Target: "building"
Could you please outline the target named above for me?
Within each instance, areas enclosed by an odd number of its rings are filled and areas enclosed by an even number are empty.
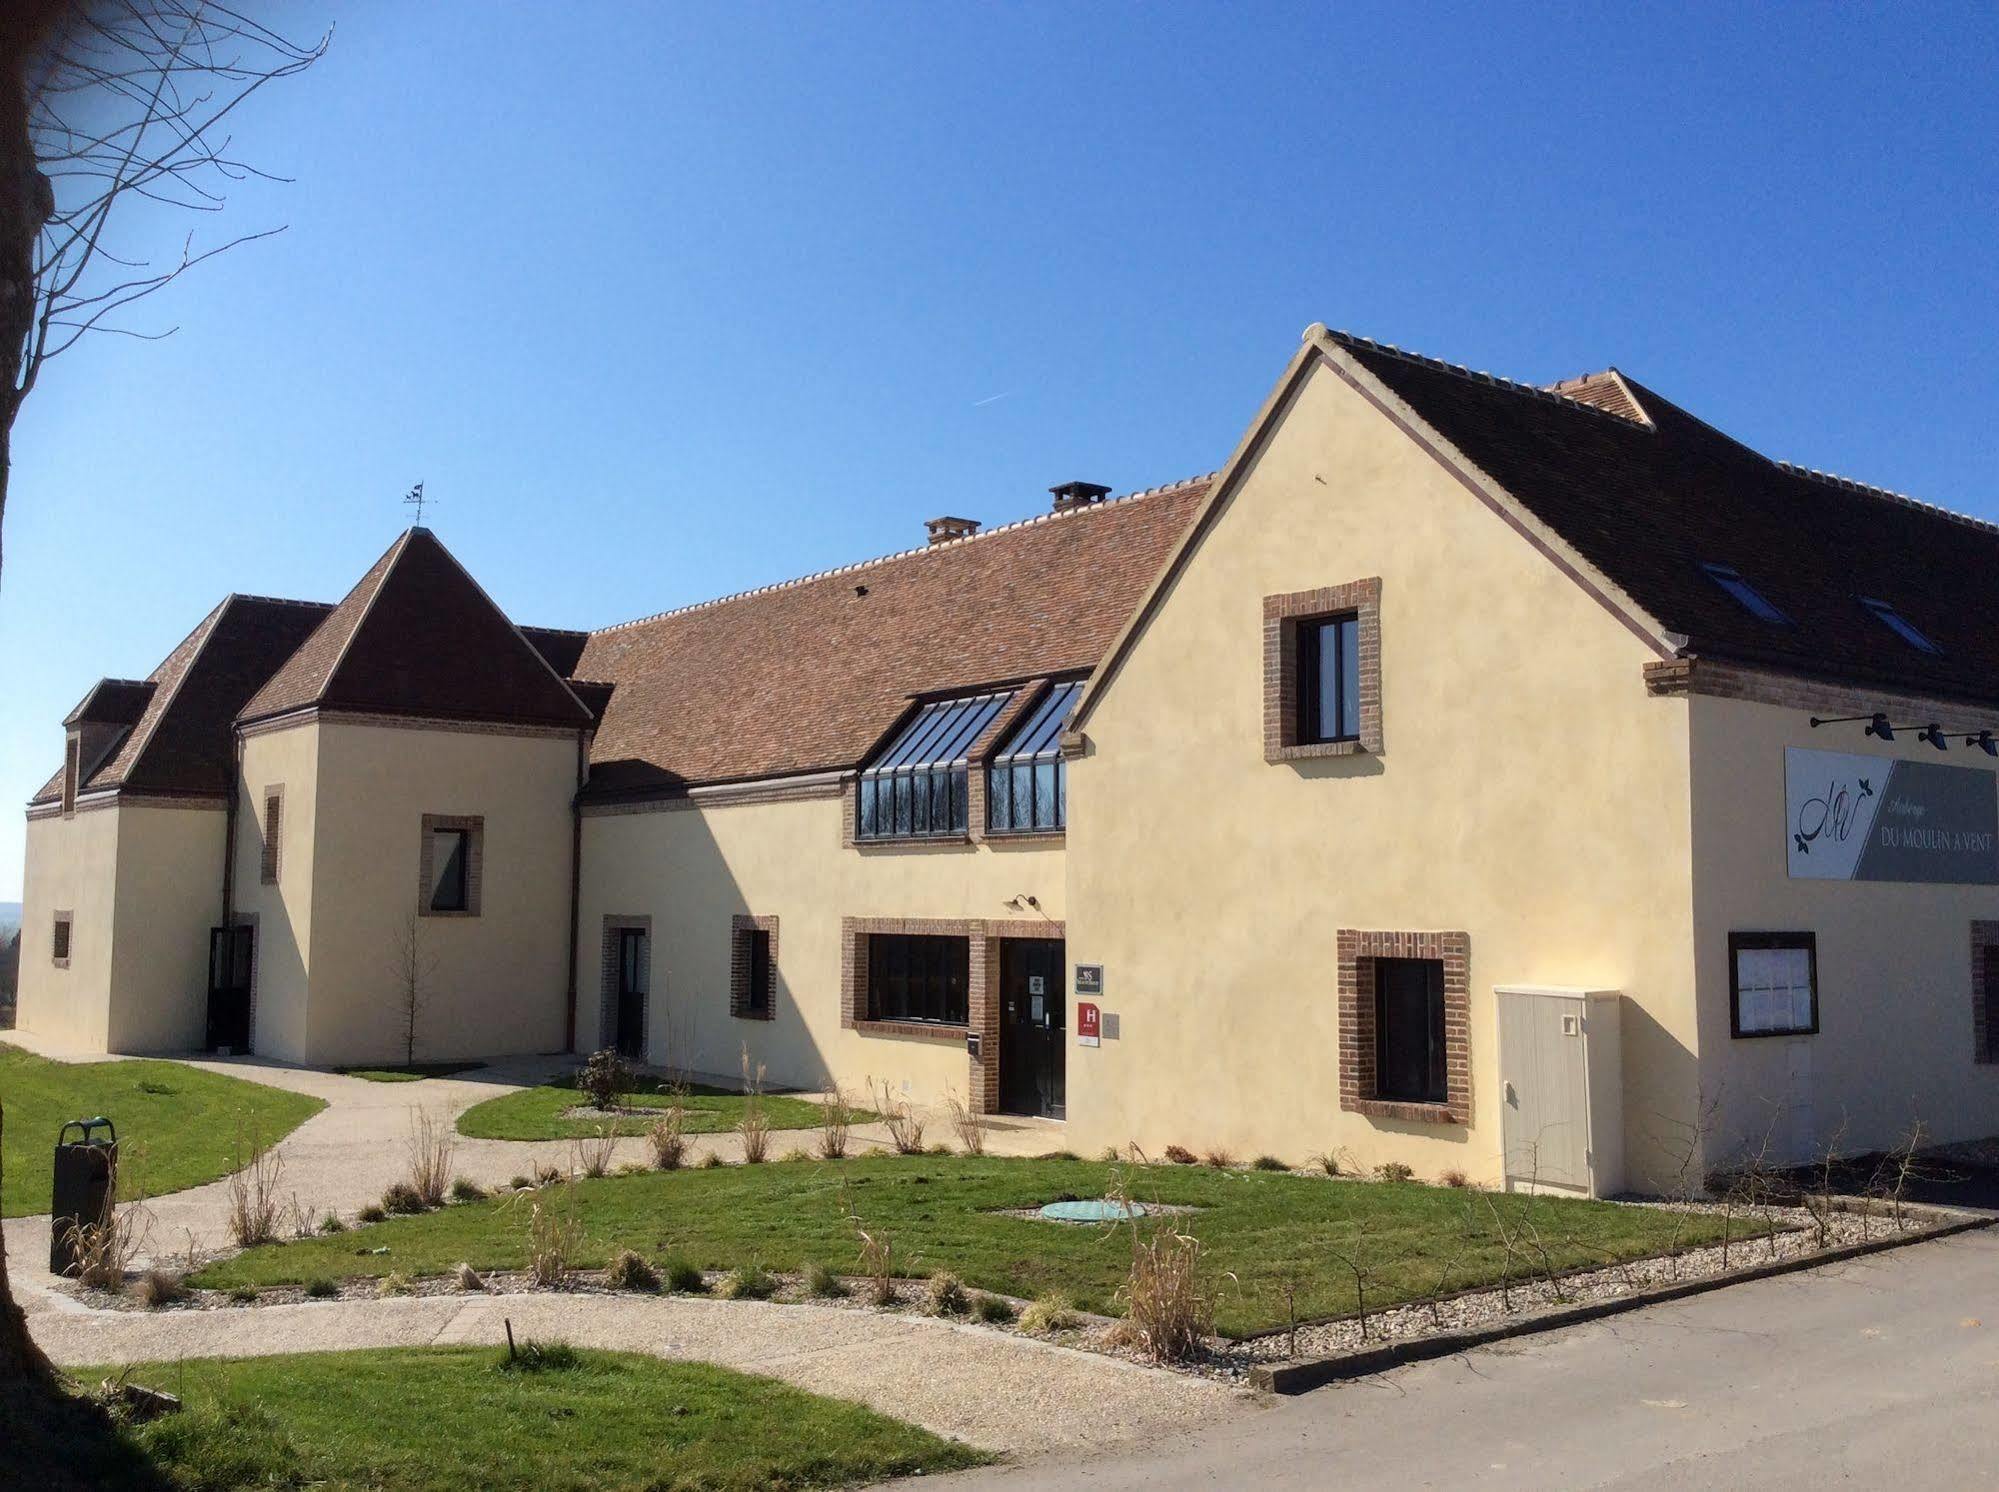
[[[514,627],[426,530],[409,530],[336,607],[231,596],[145,681],[103,680],[68,717],[65,766],[31,804],[20,1024],[81,1045],[132,1051],[227,1045],[320,1065],[399,1058],[415,983],[419,1056],[618,1047],[659,1064],[728,1074],[745,1050],[783,1085],[883,1083],[914,1098],[1063,1120],[1066,1145],[1316,1152],[1579,1190],[1656,1189],[1755,1149],[1782,1160],[1889,1145],[1917,1118],[1944,1140],[1999,1131],[1999,951],[1999,638],[1979,603],[1999,570],[1999,527],[1760,456],[1615,369],[1538,389],[1313,327],[1221,472],[1125,497],[1069,482],[1044,516],[996,529],[939,517],[920,549],[587,634]]]

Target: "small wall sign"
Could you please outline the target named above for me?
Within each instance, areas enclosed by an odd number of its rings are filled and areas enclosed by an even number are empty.
[[[1101,1028],[1099,1006],[1090,1002],[1078,1002],[1077,1007],[1077,1032],[1078,1046],[1099,1047]]]
[[[1094,995],[1103,993],[1103,966],[1091,964],[1077,964],[1075,971],[1075,992],[1079,995]]]
[[[1028,979],[1029,994],[1037,996],[1045,994],[1045,980],[1043,975],[1031,975]]]

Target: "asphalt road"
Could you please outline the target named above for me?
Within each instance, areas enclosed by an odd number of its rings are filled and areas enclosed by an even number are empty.
[[[1280,1401],[1212,1426],[1099,1456],[1030,1461],[922,1484],[1025,1492],[1042,1488],[1812,1488],[1852,1485],[1880,1489],[1999,1487],[1999,1229],[1992,1228],[1802,1274],[1745,1285]]]

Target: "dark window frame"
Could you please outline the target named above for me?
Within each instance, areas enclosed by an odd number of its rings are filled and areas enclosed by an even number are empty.
[[[266,885],[279,885],[281,873],[281,839],[283,819],[283,793],[281,788],[267,787],[264,793],[264,812],[263,835],[260,856],[260,883]]]
[[[1312,746],[1357,742],[1361,739],[1361,683],[1359,658],[1361,618],[1358,608],[1298,619],[1292,623],[1295,631],[1297,714],[1294,729],[1297,746]],[[1325,635],[1330,630],[1335,633],[1334,663],[1335,667],[1334,697],[1337,703],[1335,732],[1322,731],[1324,695],[1322,681]],[[1346,677],[1349,667],[1354,671],[1351,681]],[[1351,695],[1351,719],[1347,715]]]
[[[1817,1035],[1820,1030],[1820,1009],[1816,933],[1809,931],[1749,930],[1728,933],[1729,1004],[1732,1039],[1752,1039]],[[1778,950],[1803,951],[1807,954],[1810,997],[1810,1021],[1808,1025],[1746,1030],[1742,1027],[1739,953],[1747,950]]]
[[[1928,656],[1943,656],[1942,647],[1890,602],[1876,597],[1863,596],[1858,599],[1864,610],[1892,632],[1908,646]]]
[[[759,927],[738,929],[737,935],[744,943],[743,955],[746,962],[746,977],[741,1014],[749,1018],[768,1019],[773,1012],[774,983],[770,930]]]
[[[1450,1102],[1447,1023],[1448,1011],[1444,960],[1418,957],[1377,957],[1373,960],[1375,1065],[1374,1098],[1387,1102],[1442,1106]],[[1421,1092],[1397,1091],[1389,1086],[1391,1045],[1398,1039],[1399,1029],[1392,1029],[1385,1001],[1389,994],[1386,974],[1390,966],[1419,965],[1425,968],[1424,1056],[1425,1082]]]
[[[69,968],[73,952],[74,933],[73,928],[74,919],[72,911],[57,911],[52,918],[51,958],[55,967]]]
[[[1060,736],[1083,685],[1082,679],[1058,681],[1031,708],[986,769],[986,832],[994,837],[1066,833],[1068,780]]]
[[[470,912],[470,864],[472,849],[472,830],[448,826],[434,826],[427,831],[431,837],[431,884],[425,907],[431,914]],[[445,871],[455,865],[455,898],[440,904],[440,899],[446,888]],[[456,839],[456,855],[446,854],[441,862],[438,857],[440,842],[448,839]]]
[[[853,832],[856,844],[967,838],[970,825],[970,763],[975,746],[1012,701],[1017,690],[1002,689],[919,702],[860,773],[856,783]]]
[[[1712,561],[1700,561],[1700,568],[1709,579],[1743,610],[1756,619],[1770,625],[1787,626],[1795,624],[1789,614],[1770,600],[1733,565]]]
[[[969,1026],[971,939],[965,935],[868,933],[866,955],[865,1020],[869,1022],[959,1028]]]

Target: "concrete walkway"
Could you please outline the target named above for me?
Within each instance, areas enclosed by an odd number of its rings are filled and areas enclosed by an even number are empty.
[[[989,1450],[1034,1453],[1144,1441],[1246,1412],[1255,1401],[1239,1390],[989,1330],[860,1310],[696,1299],[537,1294],[407,1298],[200,1311],[89,1311],[67,1299],[32,1314],[34,1337],[59,1364],[73,1366],[394,1346],[504,1344],[503,1320],[510,1318],[517,1338],[559,1339],[573,1345],[708,1362],[777,1378],[812,1392],[845,1399]]]

